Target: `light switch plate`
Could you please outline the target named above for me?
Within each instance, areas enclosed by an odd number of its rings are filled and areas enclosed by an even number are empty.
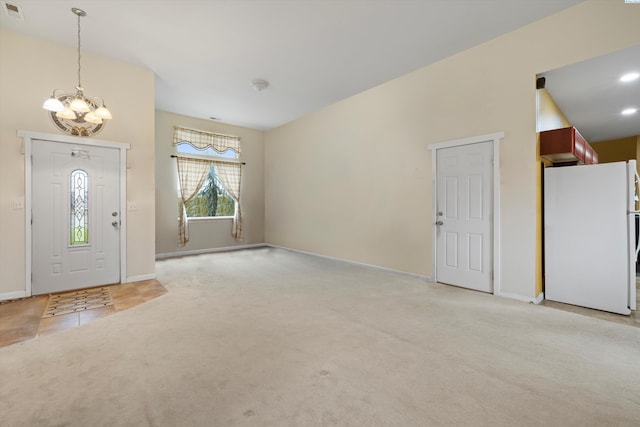
[[[13,202],[13,209],[15,210],[24,209],[24,199],[14,199]]]

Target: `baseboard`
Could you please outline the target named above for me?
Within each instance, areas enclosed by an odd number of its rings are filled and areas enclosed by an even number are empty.
[[[498,296],[516,300],[524,302],[527,302],[535,304],[540,304],[540,303],[544,298],[543,292],[536,297],[529,297],[517,294],[515,294],[502,292],[496,295],[497,296]]]
[[[136,282],[140,281],[149,280],[155,279],[157,277],[155,273],[151,273],[151,274],[132,276],[128,276],[126,279],[126,283]]]
[[[280,249],[303,254],[308,255],[314,256],[331,260],[336,261],[343,262],[364,267],[385,271],[407,276],[421,279],[427,281],[431,282],[432,280],[430,277],[407,272],[364,263],[345,259],[301,250],[286,247],[267,243],[262,246],[265,246]]]
[[[537,305],[539,305],[544,299],[544,294],[542,291],[532,302]]]
[[[0,301],[18,299],[27,297],[26,291],[22,290],[23,291],[17,291],[5,293],[0,294]]]
[[[263,247],[269,246],[263,243],[253,244],[232,246],[215,248],[211,248],[195,250],[176,252],[170,253],[156,254],[155,259],[158,260],[177,257],[203,254],[219,252],[224,252],[237,250],[248,249]]]

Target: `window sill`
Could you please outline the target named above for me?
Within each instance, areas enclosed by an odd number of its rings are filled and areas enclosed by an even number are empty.
[[[196,222],[204,222],[222,220],[232,220],[235,218],[232,216],[216,216],[214,217],[188,217],[188,221],[191,222],[195,221]]]

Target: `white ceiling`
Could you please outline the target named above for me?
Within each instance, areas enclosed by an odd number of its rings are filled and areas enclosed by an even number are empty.
[[[311,112],[576,4],[582,0],[370,0],[228,1],[184,0],[180,1],[114,0],[90,1],[8,0],[21,9],[25,19],[19,20],[0,12],[0,27],[74,47],[76,43],[76,16],[70,12],[71,7],[83,8],[89,15],[82,19],[82,50],[150,68],[156,75],[156,108],[201,118],[214,117],[223,122],[263,130],[273,128]],[[267,79],[272,86],[259,93],[250,88],[250,81],[257,78]],[[89,92],[91,81],[82,81]]]
[[[640,44],[633,47],[539,74],[545,77],[547,89],[569,121],[590,142],[610,140],[640,135],[640,83],[640,79],[627,83],[619,82],[620,77],[625,73],[634,72],[640,73]],[[621,110],[632,107],[637,108],[639,112],[632,116],[622,116]]]

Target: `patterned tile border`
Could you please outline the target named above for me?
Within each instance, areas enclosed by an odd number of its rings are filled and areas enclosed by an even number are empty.
[[[100,287],[51,295],[42,317],[45,318],[64,315],[65,314],[74,313],[113,305],[113,301],[108,287]]]

